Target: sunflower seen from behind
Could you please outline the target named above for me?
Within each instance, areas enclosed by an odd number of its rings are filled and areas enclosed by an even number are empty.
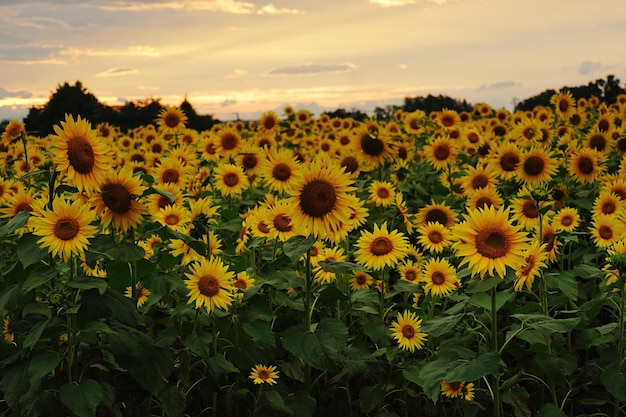
[[[464,220],[452,228],[451,238],[453,242],[452,248],[460,259],[460,266],[467,264],[473,275],[479,275],[482,280],[486,276],[497,276],[503,279],[506,274],[507,267],[514,268],[523,262],[522,255],[527,246],[527,236],[520,230],[520,226],[513,224],[509,217],[509,209],[503,206],[498,209],[491,206],[480,209],[470,209],[464,216]]]
[[[41,237],[37,242],[40,247],[46,249],[54,256],[60,256],[65,262],[69,261],[72,255],[82,257],[89,244],[89,240],[97,234],[97,227],[91,224],[96,219],[96,214],[90,205],[84,203],[80,200],[71,202],[65,198],[58,197],[53,200],[51,209],[47,208],[42,211],[41,216],[32,217],[31,223],[34,234]]]
[[[92,129],[90,123],[79,116],[76,121],[67,113],[60,126],[54,125],[55,135],[50,136],[51,142],[50,147],[57,170],[66,177],[70,185],[75,187],[80,191],[90,191],[99,190],[100,186],[109,167],[110,160],[107,147],[97,138],[97,131]]]
[[[185,284],[189,291],[188,296],[189,297],[188,304],[195,304],[195,309],[206,308],[207,314],[212,314],[215,309],[228,310],[228,307],[232,304],[233,298],[235,274],[217,257],[213,257],[210,259],[202,258],[190,267],[190,272],[185,273],[186,277]]]

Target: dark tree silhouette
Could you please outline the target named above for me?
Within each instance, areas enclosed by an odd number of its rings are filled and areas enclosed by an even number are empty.
[[[421,110],[427,113],[430,113],[434,111],[440,111],[444,109],[454,110],[458,112],[467,111],[472,111],[474,107],[465,100],[462,101],[446,96],[441,95],[437,96],[429,95],[425,97],[420,96],[416,97],[406,97],[402,109],[407,112],[412,112],[416,110]]]

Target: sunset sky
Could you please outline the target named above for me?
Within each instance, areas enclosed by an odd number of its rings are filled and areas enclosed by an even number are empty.
[[[403,103],[404,96],[444,95],[511,109],[514,99],[522,100],[550,88],[582,85],[613,73],[623,84],[626,79],[626,0],[273,0],[125,0],[0,0],[0,119],[23,118],[31,106],[45,103],[59,84],[79,82],[108,106],[155,97],[164,104],[179,105],[186,95],[199,114],[211,114],[221,120],[257,118],[265,110],[281,111],[285,105],[308,109],[318,116],[322,110],[359,109],[371,113],[374,107]]]

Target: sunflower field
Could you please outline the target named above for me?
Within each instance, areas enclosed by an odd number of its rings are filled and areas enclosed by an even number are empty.
[[[492,109],[488,104],[476,104],[473,111],[397,112],[388,121],[340,119],[287,106],[280,115],[268,110],[257,120],[219,123],[207,132],[185,128],[186,116],[178,107],[166,106],[155,123],[129,131],[67,115],[46,138],[33,135],[19,121],[11,121],[3,132],[0,153],[0,414],[10,416],[382,416],[626,416],[626,94],[607,105],[594,98],[575,100],[569,91],[561,91],[546,105],[527,112]]]

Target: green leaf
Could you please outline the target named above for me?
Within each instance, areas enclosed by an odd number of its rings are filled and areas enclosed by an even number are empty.
[[[30,330],[24,340],[23,346],[32,350],[40,339],[50,320],[51,319],[46,319],[34,325]]]
[[[544,353],[537,353],[535,356],[535,361],[544,372],[549,375],[561,377],[565,377],[572,374],[577,369],[578,363],[577,358],[569,355],[560,357],[552,356],[546,352]]]
[[[37,267],[27,268],[26,273],[28,274],[26,278],[22,287],[22,293],[26,294],[32,290],[39,287],[43,285],[52,279],[57,275],[57,271],[54,268],[46,267],[41,268]]]
[[[536,415],[538,417],[567,417],[567,414],[566,414],[560,409],[555,405],[552,403],[545,403],[539,410]]]
[[[256,343],[263,347],[271,348],[274,349],[276,344],[275,335],[272,328],[271,323],[262,321],[255,321],[253,322],[243,323],[242,326],[243,331]]]
[[[137,245],[125,243],[126,244],[120,244],[110,249],[107,253],[110,259],[114,259],[123,262],[128,262],[137,261],[143,259],[145,252],[143,248]]]
[[[7,223],[0,227],[0,239],[7,235],[24,226],[27,222],[31,214],[27,211],[20,211]]]
[[[319,264],[323,269],[329,272],[336,273],[345,273],[357,270],[358,271],[370,271],[362,266],[352,262],[340,262],[330,259],[327,261],[320,261]]]
[[[621,401],[626,401],[626,379],[624,373],[620,372],[614,368],[606,368],[600,376],[600,381],[606,388],[609,393],[614,396],[616,400]]]
[[[292,237],[283,243],[283,251],[290,259],[292,263],[296,263],[307,251],[311,249],[316,240],[316,239],[313,235],[307,236],[298,235]]]
[[[422,331],[428,333],[432,337],[439,337],[451,332],[452,332],[460,320],[464,317],[464,313],[460,313],[452,316],[439,316],[429,320],[424,321],[422,327]]]
[[[380,386],[365,386],[360,389],[359,394],[359,405],[362,411],[366,413],[372,412],[384,398],[384,392]]]
[[[108,284],[106,280],[98,278],[92,277],[86,277],[73,281],[67,282],[67,286],[73,288],[84,290],[93,289],[97,289],[100,295],[103,295],[107,288]]]
[[[496,287],[500,283],[502,282],[502,279],[495,277],[485,279],[477,280],[475,279],[471,280],[465,290],[466,293],[479,293],[486,292]]]
[[[455,382],[460,381],[475,381],[487,375],[490,375],[498,371],[500,358],[498,353],[494,352],[488,352],[480,354],[477,358],[468,361],[457,361],[461,364],[447,373],[444,379],[447,381]]]
[[[441,383],[451,368],[453,364],[448,358],[441,358],[434,361],[426,363],[419,371],[419,375],[408,375],[407,372],[403,372],[404,377],[418,384],[423,389],[425,394],[429,398],[436,404],[438,400],[441,392]]]
[[[574,274],[569,271],[565,271],[560,273],[549,273],[544,275],[544,279],[546,280],[546,284],[548,288],[553,289],[555,288],[560,290],[568,299],[572,300],[576,300],[578,297],[578,282]]]
[[[37,243],[40,237],[28,232],[20,238],[17,243],[16,251],[18,259],[24,268],[37,263],[44,259],[48,256],[48,251],[45,249],[41,249]]]
[[[579,324],[581,317],[576,317],[564,319],[557,319],[540,314],[513,314],[512,316],[522,321],[526,327],[537,331],[547,336],[548,336],[554,333],[566,333],[570,331]]]
[[[583,329],[580,334],[576,339],[576,348],[585,349],[591,346],[599,346],[605,344],[611,343],[615,338],[614,332],[618,325],[618,323],[615,322],[592,328]]]
[[[199,357],[205,359],[209,359],[212,355],[211,350],[212,334],[208,333],[203,334],[192,334],[187,337],[184,342],[185,346],[193,353]]]
[[[287,397],[285,404],[288,408],[292,410],[293,414],[299,417],[311,417],[314,415],[316,406],[316,399],[309,394],[308,392],[304,391],[299,391],[294,394]]]
[[[336,367],[335,360],[340,350],[345,347],[348,337],[348,330],[344,323],[338,320],[331,318],[323,318],[313,330],[306,329],[304,325],[293,326],[285,331],[282,342],[284,347],[295,356],[300,358],[310,366],[318,369],[327,370],[331,370]]]
[[[97,407],[103,396],[103,387],[97,382],[91,379],[87,379],[79,383],[67,383],[61,386],[59,393],[60,398],[62,403],[75,414],[79,417],[91,417],[95,416]]]
[[[37,389],[42,381],[43,377],[47,375],[55,369],[61,363],[61,357],[58,353],[49,351],[39,351],[34,354],[29,363],[27,371],[31,386],[31,389]]]
[[[109,263],[108,261],[106,266],[107,276],[107,280],[110,287],[118,292],[123,292],[127,287],[131,285],[132,278],[131,271],[129,263],[116,260],[111,260]]]
[[[274,390],[270,391],[266,391],[264,394],[265,398],[273,410],[279,411],[288,415],[293,415],[292,410],[285,406],[282,396],[277,391]]]
[[[223,356],[220,353],[211,357],[207,360],[207,364],[212,371],[214,375],[219,376],[231,373],[238,373],[239,371],[234,365]]]
[[[492,297],[490,293],[484,292],[477,292],[472,295],[470,302],[475,305],[491,312],[492,301]],[[516,293],[515,293],[512,288],[503,291],[497,292],[496,297],[496,311],[500,310],[508,300],[509,301],[516,297]]]

